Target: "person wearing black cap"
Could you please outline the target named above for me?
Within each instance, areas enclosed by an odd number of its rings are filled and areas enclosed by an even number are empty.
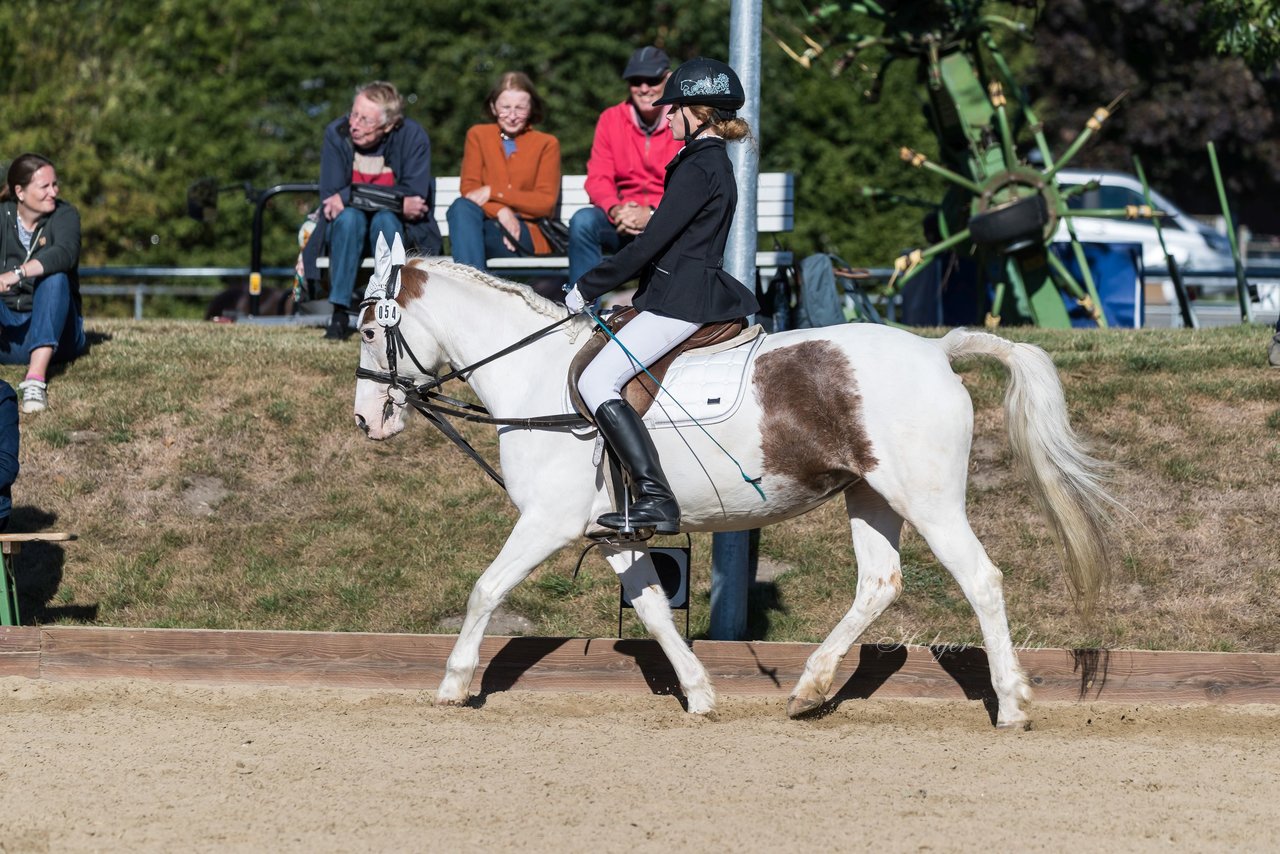
[[[664,168],[680,148],[664,119],[669,107],[656,104],[670,75],[670,60],[664,51],[652,45],[634,51],[622,74],[629,87],[628,99],[605,110],[598,119],[588,164],[585,188],[592,205],[577,212],[571,220],[568,255],[571,282],[599,263],[605,252],[615,252],[643,230],[662,196]]]
[[[640,417],[620,395],[623,384],[695,332],[703,324],[744,317],[760,310],[752,291],[721,268],[737,199],[736,185],[725,142],[749,138],[750,127],[735,115],[745,102],[745,93],[734,70],[721,61],[699,58],[682,64],[667,82],[659,104],[673,106],[666,118],[675,139],[685,144],[666,169],[665,192],[647,227],[629,244],[581,276],[565,297],[570,312],[579,312],[603,294],[639,276],[640,286],[632,302],[640,312],[603,347],[579,377],[578,389],[603,435],[631,479],[636,497],[626,516],[633,528],[653,527],[659,534],[679,531],[680,508],[668,485],[654,446]],[[603,527],[623,528],[623,513],[608,513],[597,520]]]

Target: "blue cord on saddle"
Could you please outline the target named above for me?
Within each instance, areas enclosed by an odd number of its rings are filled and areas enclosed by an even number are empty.
[[[596,325],[600,327],[611,340],[616,343],[633,363],[639,366],[641,370],[652,380],[660,391],[667,391],[669,397],[679,408],[734,464],[738,469],[743,480],[754,487],[763,501],[767,500],[766,495],[760,485],[761,477],[752,478],[747,475],[740,464],[733,455],[724,448],[706,429],[662,384],[626,347],[588,305],[584,311]]]

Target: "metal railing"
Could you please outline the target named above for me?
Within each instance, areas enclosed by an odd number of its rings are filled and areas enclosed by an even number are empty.
[[[212,297],[234,281],[252,283],[254,273],[258,274],[260,283],[262,278],[292,281],[294,270],[288,267],[189,267],[103,266],[79,268],[82,295],[115,296],[132,296],[134,304],[134,319],[143,319],[146,296]],[[1188,270],[1183,273],[1190,285],[1203,297],[1213,293],[1223,297],[1235,296],[1235,270]],[[1255,288],[1261,286],[1271,300],[1280,299],[1280,264],[1268,256],[1251,263],[1246,259],[1245,269],[1249,282]],[[156,280],[173,280],[206,279],[223,280],[219,286],[156,284]],[[1168,271],[1161,267],[1148,267],[1142,272],[1147,281],[1159,281],[1168,277]],[[887,281],[892,274],[890,267],[869,270],[871,281]],[[96,279],[121,280],[111,284],[85,284],[86,280]],[[261,245],[255,242],[253,257],[255,264],[261,261]],[[292,185],[284,185],[276,190],[288,192],[296,191]],[[1272,308],[1264,296],[1263,305],[1264,312]],[[257,313],[255,304],[250,313]]]
[[[81,295],[97,296],[132,296],[135,319],[143,319],[146,296],[204,297],[211,299],[233,282],[244,283],[250,281],[252,270],[248,267],[149,267],[145,266],[85,267],[79,269]],[[260,276],[291,281],[294,274],[293,268],[273,267],[260,270]],[[218,285],[160,284],[157,280],[182,280],[205,279],[222,280]],[[118,280],[111,284],[85,283],[97,279]]]

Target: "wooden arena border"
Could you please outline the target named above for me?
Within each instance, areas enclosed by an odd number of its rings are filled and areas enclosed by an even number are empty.
[[[53,680],[128,678],[183,682],[435,690],[456,636],[433,635],[65,627],[0,627],[0,675]],[[1044,649],[1028,648],[1018,652],[1039,700],[1184,703],[1199,702],[1280,704],[1280,654]],[[474,687],[482,694],[511,690],[677,694],[675,675],[654,641],[645,640],[515,637],[486,637]],[[866,646],[854,647],[837,675],[835,700],[871,697],[991,700],[986,654],[980,647]],[[796,681],[814,644],[694,641],[693,647],[720,693],[785,697]]]

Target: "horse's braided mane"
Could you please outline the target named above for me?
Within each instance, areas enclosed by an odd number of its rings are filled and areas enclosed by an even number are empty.
[[[407,265],[412,269],[419,269],[426,273],[435,270],[465,277],[501,292],[518,296],[537,313],[554,320],[563,319],[566,310],[562,304],[542,297],[526,285],[502,279],[447,258],[432,256],[415,256],[408,259]],[[576,339],[578,333],[590,328],[589,318],[581,317],[566,325],[572,341]]]

